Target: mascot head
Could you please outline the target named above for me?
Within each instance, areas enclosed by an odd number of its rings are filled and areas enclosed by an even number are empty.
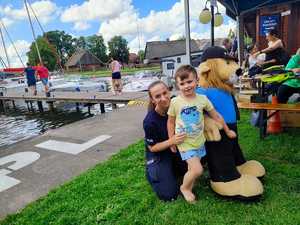
[[[201,63],[199,67],[199,85],[203,87],[210,88],[219,88],[230,93],[234,92],[233,84],[237,82],[238,75],[241,75],[241,70],[236,62],[236,58],[235,58],[228,54],[224,48],[218,46],[214,46],[206,49],[203,53],[201,59]]]

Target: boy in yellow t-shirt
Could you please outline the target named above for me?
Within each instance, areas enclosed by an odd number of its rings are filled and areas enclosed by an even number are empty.
[[[175,78],[176,84],[179,89],[180,93],[178,96],[172,99],[168,112],[168,134],[171,138],[175,134],[182,133],[186,134],[184,142],[178,146],[182,160],[186,161],[188,165],[188,170],[184,176],[183,183],[180,187],[180,189],[185,199],[189,202],[195,202],[195,197],[192,190],[195,180],[202,174],[203,170],[200,160],[206,154],[204,146],[205,138],[203,132],[204,129],[203,110],[205,110],[211,118],[221,123],[228,137],[235,138],[236,136],[235,132],[229,129],[224,120],[217,112],[210,101],[203,95],[197,95],[195,91],[197,84],[197,72],[191,65],[183,65],[176,71]],[[176,152],[176,146],[172,146],[170,150]]]

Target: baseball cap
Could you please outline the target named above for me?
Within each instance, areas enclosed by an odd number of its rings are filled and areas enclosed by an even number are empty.
[[[231,60],[238,61],[238,59],[237,58],[230,55],[225,48],[218,46],[211,46],[213,47],[208,47],[203,53],[201,57],[201,63],[206,61],[207,59],[220,58]]]

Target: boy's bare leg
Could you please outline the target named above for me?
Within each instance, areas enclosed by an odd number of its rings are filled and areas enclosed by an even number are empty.
[[[195,200],[195,196],[192,191],[193,186],[196,179],[202,174],[203,170],[200,160],[198,157],[194,157],[187,160],[186,161],[188,165],[188,170],[184,176],[183,180],[183,184],[180,187],[180,189],[186,201],[190,202],[194,202]]]

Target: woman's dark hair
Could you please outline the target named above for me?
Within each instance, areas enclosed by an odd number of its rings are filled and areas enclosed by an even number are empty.
[[[246,47],[247,52],[250,53],[256,45],[256,43],[252,44],[251,44]]]
[[[278,31],[276,29],[272,29],[267,32],[268,34],[273,36],[278,37]]]
[[[149,100],[148,107],[148,111],[150,111],[154,109],[155,107],[155,106],[151,100],[152,99],[151,90],[151,89],[157,85],[161,84],[165,86],[168,89],[167,85],[162,81],[160,80],[156,80],[158,81],[155,81],[149,85],[148,90]]]

